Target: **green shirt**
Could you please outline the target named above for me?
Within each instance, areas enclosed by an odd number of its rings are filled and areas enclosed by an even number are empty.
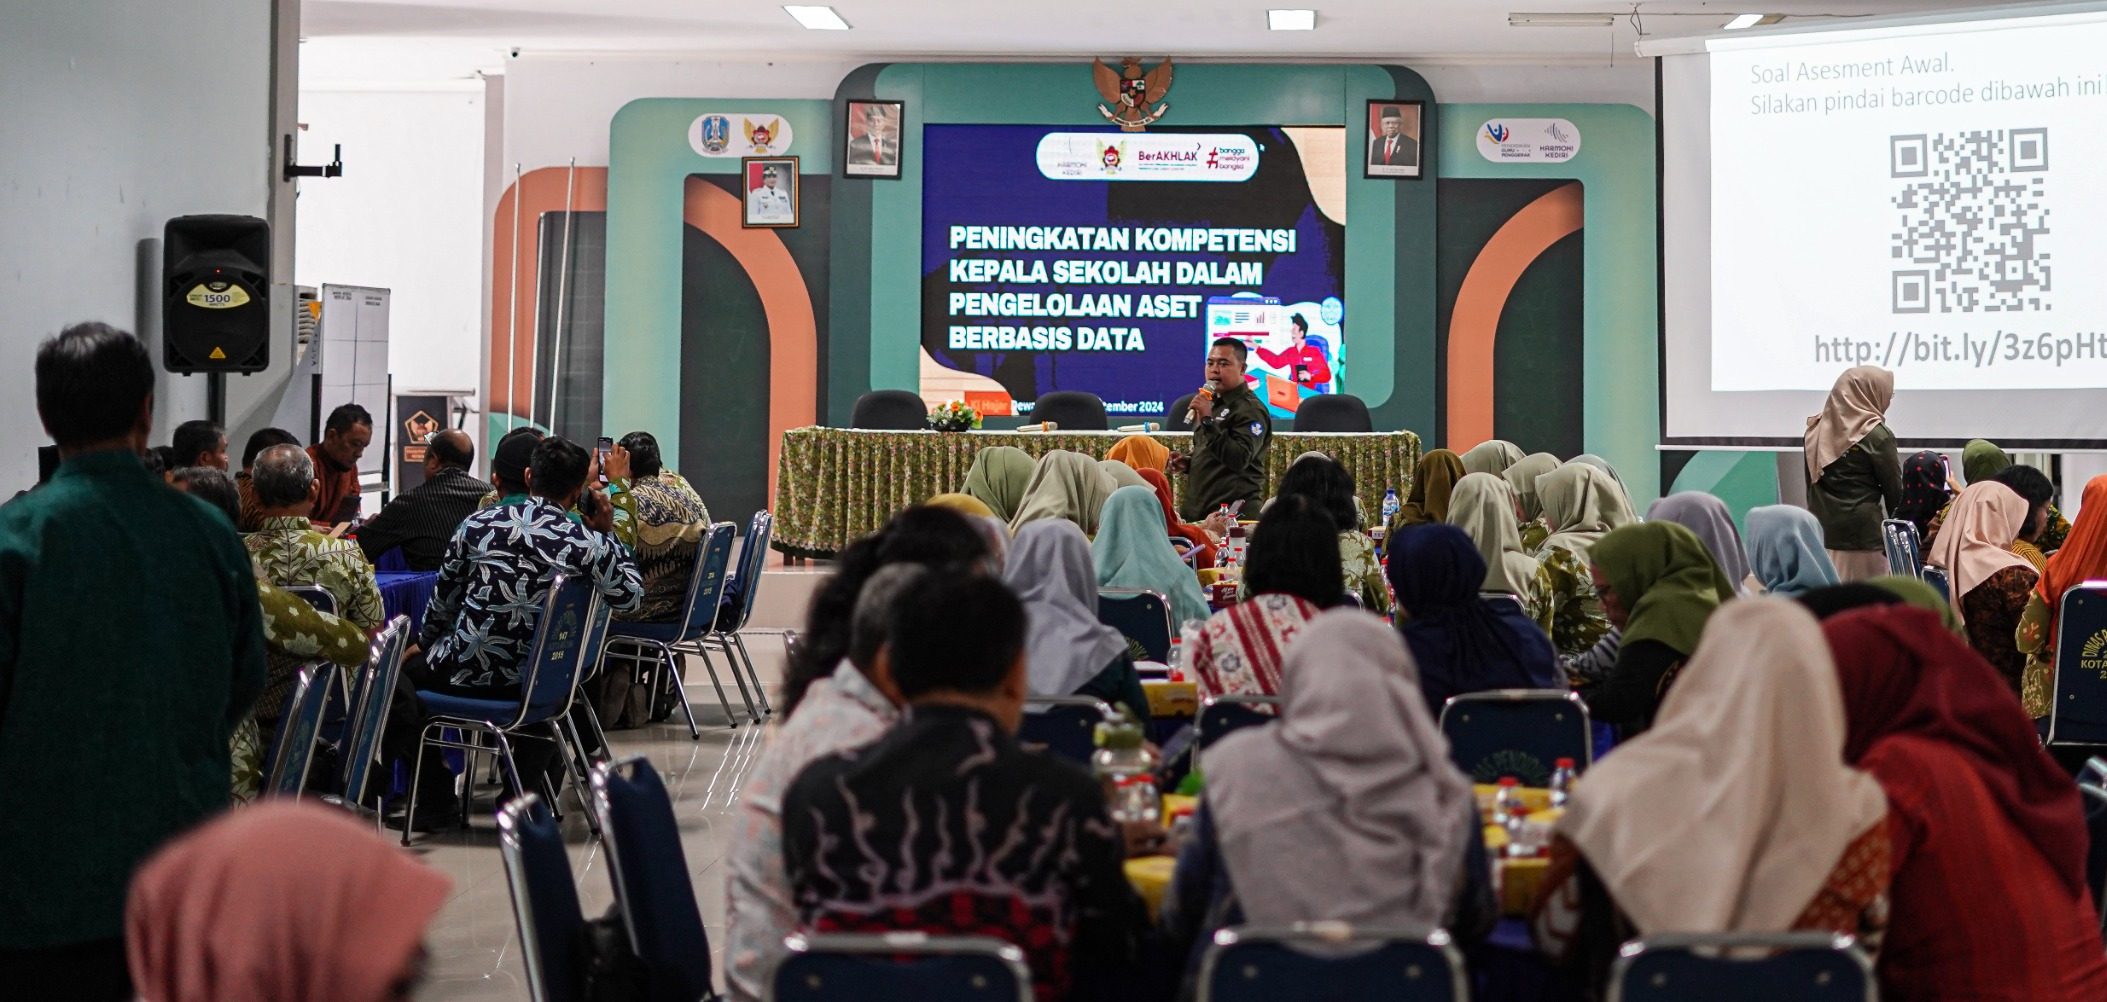
[[[230,795],[230,737],[262,688],[266,662],[257,587],[247,554],[222,513],[165,485],[128,452],[96,452],[68,458],[50,482],[0,508],[0,861],[0,949],[45,948],[122,936],[126,887],[134,867],[168,838],[227,806]]]
[[[1823,470],[1819,479],[1808,487],[1808,507],[1823,529],[1826,549],[1841,551],[1880,551],[1883,547],[1881,524],[1887,513],[1898,509],[1903,499],[1900,466],[1896,438],[1885,424],[1879,425]]]
[[[1199,522],[1223,504],[1244,500],[1254,516],[1265,485],[1266,455],[1272,436],[1272,419],[1266,406],[1246,387],[1227,388],[1215,397],[1212,417],[1193,426],[1193,448],[1181,515],[1186,521]]]

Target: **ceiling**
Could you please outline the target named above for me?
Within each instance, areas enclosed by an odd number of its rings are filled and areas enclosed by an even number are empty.
[[[1654,0],[1639,3],[1596,0],[1353,0],[1077,0],[839,0],[833,5],[852,27],[850,31],[806,31],[770,0],[303,0],[302,33],[308,40],[366,40],[351,49],[408,53],[418,73],[447,77],[500,68],[507,51],[722,54],[737,57],[930,58],[1169,54],[1186,58],[1495,60],[1502,57],[1602,61],[1631,58],[1638,37],[1713,33],[1732,15],[1745,12],[1836,18],[1984,6],[1982,0]],[[1509,12],[1617,13],[1613,27],[1509,28]],[[1309,32],[1272,32],[1265,27],[1265,9],[1312,2],[1318,11],[1317,29]]]

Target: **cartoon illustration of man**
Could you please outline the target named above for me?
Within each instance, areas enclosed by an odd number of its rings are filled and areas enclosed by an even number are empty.
[[[1322,347],[1309,342],[1307,319],[1298,313],[1291,316],[1291,329],[1292,343],[1286,350],[1275,352],[1262,347],[1256,348],[1256,353],[1268,366],[1290,370],[1295,383],[1310,391],[1323,392],[1328,390],[1332,379],[1331,366]]]

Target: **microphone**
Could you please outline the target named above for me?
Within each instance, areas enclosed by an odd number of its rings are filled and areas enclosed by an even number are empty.
[[[1194,400],[1212,400],[1220,388],[1219,382],[1210,379],[1195,395]],[[1185,416],[1185,424],[1193,424],[1198,414],[1195,408],[1189,406],[1188,410]]]

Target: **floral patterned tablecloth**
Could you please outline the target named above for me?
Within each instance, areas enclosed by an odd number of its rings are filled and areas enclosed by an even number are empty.
[[[878,529],[895,511],[940,493],[958,490],[978,449],[991,446],[1016,446],[1035,456],[1060,448],[1100,457],[1125,434],[1117,432],[1059,432],[1043,434],[996,431],[945,433],[930,431],[879,431],[810,427],[786,431],[781,451],[773,547],[790,555],[829,557],[853,540]],[[1306,451],[1330,454],[1352,472],[1364,511],[1378,512],[1385,489],[1392,486],[1407,495],[1422,443],[1414,432],[1402,431],[1361,434],[1276,433],[1267,458],[1268,494],[1289,462]],[[1178,453],[1190,451],[1190,433],[1161,432],[1150,436]],[[1183,492],[1183,477],[1173,477],[1174,489]]]

